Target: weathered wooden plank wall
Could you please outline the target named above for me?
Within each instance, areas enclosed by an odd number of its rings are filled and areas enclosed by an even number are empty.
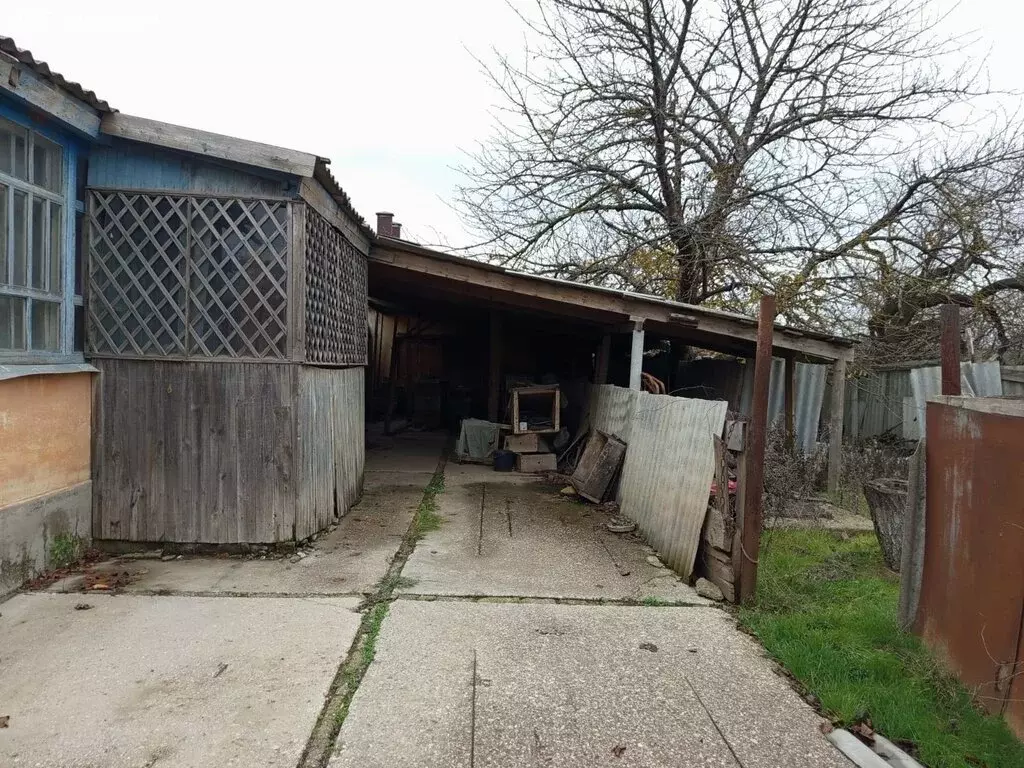
[[[293,537],[297,494],[295,406],[299,365],[191,363],[97,359],[94,363],[100,370],[95,409],[94,498],[94,539],[157,542],[254,543],[289,540]]]
[[[297,197],[297,184],[293,179],[283,176],[273,177],[269,172],[265,176],[205,160],[187,155],[118,141],[111,147],[95,147],[90,154],[88,172],[88,184],[92,187],[115,188],[121,190],[153,190],[195,192],[211,195],[234,195],[246,197]]]
[[[298,406],[296,415],[302,492],[296,508],[296,538],[302,539],[330,524],[337,517],[343,516],[361,494],[365,452],[364,427],[364,368],[320,368],[304,366],[299,369]]]

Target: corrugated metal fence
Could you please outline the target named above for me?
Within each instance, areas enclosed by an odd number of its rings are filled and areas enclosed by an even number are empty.
[[[650,544],[657,549],[663,561],[685,579],[691,574],[705,516],[714,469],[714,436],[722,434],[728,405],[725,401],[713,401],[652,394],[606,385],[593,388],[590,406],[590,422],[593,427],[618,437],[628,444],[620,479],[617,497],[623,514],[636,522],[639,530]]]
[[[853,442],[879,436],[891,436],[908,440],[921,439],[925,404],[928,398],[941,393],[939,366],[922,367],[881,370],[847,380],[844,434]],[[1005,394],[1024,394],[1024,375],[1013,373],[1017,369],[1010,367],[1001,368],[998,362],[962,363],[962,390],[965,395],[984,397],[1001,396]],[[1007,391],[1006,386],[1009,377],[1015,377],[1022,383],[1010,382],[1018,391]]]

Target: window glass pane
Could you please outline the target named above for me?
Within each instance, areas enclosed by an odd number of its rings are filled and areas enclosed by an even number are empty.
[[[31,241],[31,287],[45,290],[47,277],[49,272],[47,263],[46,236],[47,232],[46,219],[47,205],[46,201],[33,196],[32,201],[31,230],[32,234]]]
[[[26,167],[27,138],[27,129],[6,120],[0,119],[0,172],[10,174],[22,179],[26,179],[25,171]]]
[[[28,194],[17,190],[13,190],[13,217],[11,229],[13,241],[13,255],[12,272],[10,281],[12,285],[27,286],[28,246]]]
[[[63,243],[64,243],[61,206],[55,203],[50,203],[50,225],[49,252],[50,276],[48,290],[54,293],[60,292],[62,284],[63,252]]]
[[[26,350],[25,337],[25,312],[26,300],[18,297],[0,295],[0,349],[13,350]]]
[[[32,182],[37,185],[54,192],[60,192],[62,188],[62,150],[60,146],[51,142],[37,134],[33,134],[32,169],[33,169]]]
[[[60,333],[60,304],[55,302],[47,302],[34,299],[31,303],[32,321],[32,342],[31,346],[33,350],[59,351]]]
[[[8,187],[0,184],[0,285],[8,283],[8,270],[8,217],[9,191]],[[2,134],[0,134],[0,144],[2,144]]]
[[[14,135],[14,146],[13,169],[12,174],[16,177],[22,180],[28,180],[27,168],[28,152],[28,143],[27,132],[23,132]]]

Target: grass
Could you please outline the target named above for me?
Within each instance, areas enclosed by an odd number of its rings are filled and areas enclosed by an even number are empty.
[[[1001,719],[986,715],[976,707],[968,691],[940,668],[918,638],[900,629],[896,619],[899,589],[897,578],[884,567],[875,537],[869,533],[844,540],[826,531],[775,530],[762,541],[756,606],[740,609],[740,621],[761,640],[765,647],[807,690],[817,696],[826,715],[842,726],[868,719],[882,735],[915,751],[919,760],[931,768],[1021,768],[1024,764],[1024,745],[1017,741]]]
[[[388,612],[390,603],[382,602],[375,605],[364,620],[365,631],[358,653],[347,663],[343,672],[343,679],[347,692],[333,713],[335,723],[339,728],[346,718],[353,695],[367,669],[375,658],[376,646],[381,626]]]
[[[55,569],[68,567],[81,559],[84,549],[83,539],[74,534],[65,532],[56,535],[50,545],[50,567]]]
[[[440,529],[444,519],[438,514],[438,505],[437,496],[444,492],[444,472],[436,472],[426,488],[422,499],[417,510],[415,521],[415,536],[417,540],[422,539],[427,533]]]
[[[642,605],[650,607],[658,607],[672,605],[669,602],[655,596],[645,596],[641,601]]]

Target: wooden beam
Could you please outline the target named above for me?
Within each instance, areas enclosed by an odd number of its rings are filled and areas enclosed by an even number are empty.
[[[493,423],[498,423],[500,416],[500,397],[502,362],[502,315],[492,310],[490,314],[489,351],[488,413],[488,419]]]
[[[299,195],[315,210],[342,233],[352,246],[365,255],[369,254],[370,248],[370,242],[362,232],[356,223],[348,217],[319,181],[312,178],[303,178],[299,185]]]
[[[603,385],[608,383],[608,375],[611,347],[611,333],[605,333],[601,339],[599,347],[596,355],[594,381],[595,385]]]
[[[639,318],[630,318],[634,320],[632,332],[632,338],[630,362],[629,389],[637,391],[641,390],[644,345],[644,337],[643,320]]]
[[[775,296],[763,296],[760,302],[758,343],[756,352],[750,426],[746,444],[746,466],[741,543],[741,571],[739,575],[739,603],[745,603],[753,599],[756,591],[759,549],[762,525],[762,497],[764,481],[764,462],[767,433],[770,383],[772,363],[772,330],[776,309]]]
[[[837,492],[840,486],[842,469],[842,450],[845,395],[846,361],[840,360],[833,363],[831,393],[827,485],[828,492]]]
[[[78,133],[91,138],[98,136],[100,131],[101,119],[98,111],[37,74],[30,68],[6,54],[0,54],[0,93],[10,94],[30,107],[38,110],[68,126]]]
[[[958,396],[962,394],[961,385],[960,342],[960,322],[959,307],[954,304],[943,304],[940,309],[941,335],[941,393],[945,395]]]
[[[751,347],[757,343],[757,322],[750,318],[700,307],[692,307],[660,299],[509,271],[496,266],[436,252],[413,245],[373,244],[369,260],[416,274],[436,276],[453,283],[484,287],[507,295],[512,302],[522,296],[562,304],[570,315],[575,307],[627,317],[635,316],[644,319],[648,330],[653,322],[658,324],[658,331],[668,337],[688,341],[698,336],[708,345],[716,340],[735,347],[738,339]],[[772,345],[780,352],[787,351],[818,360],[853,359],[853,345],[813,337],[804,332],[780,328],[773,329]],[[686,314],[686,323],[679,323],[680,314]]]
[[[784,357],[785,363],[784,388],[784,413],[786,446],[789,451],[793,452],[795,444],[795,398],[796,364],[795,357],[790,354]]]
[[[119,113],[104,115],[99,130],[107,135],[221,160],[229,161],[301,177],[312,177],[317,159],[316,155],[280,147]]]
[[[290,249],[288,266],[290,271],[288,283],[288,337],[287,342],[290,359],[297,362],[304,362],[306,358],[306,226],[306,207],[300,203],[293,203],[289,205],[290,219]]]

